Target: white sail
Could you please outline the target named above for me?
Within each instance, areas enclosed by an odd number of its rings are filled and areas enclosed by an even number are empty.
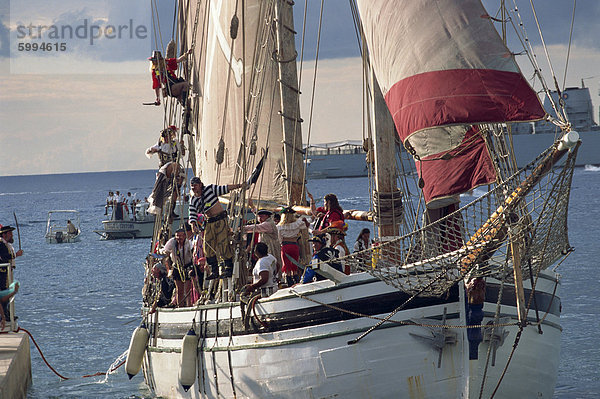
[[[193,113],[196,138],[196,160],[197,174],[207,183],[227,184],[244,180],[259,160],[264,150],[268,148],[268,155],[263,172],[253,196],[282,203],[288,203],[288,174],[295,173],[295,181],[302,181],[302,158],[300,152],[286,156],[285,146],[301,149],[301,134],[291,138],[284,137],[283,127],[278,64],[276,60],[277,38],[267,23],[276,11],[272,2],[248,2],[212,1],[207,3],[191,2],[186,10],[183,41],[189,46],[194,43],[194,58],[191,81],[195,94]],[[217,162],[219,146],[221,139],[224,145],[221,165]],[[231,26],[234,14],[239,23],[237,29]],[[237,37],[232,39],[231,31],[237,31]],[[255,155],[251,155],[250,148],[257,148]],[[192,22],[197,18],[199,22],[196,26]]]

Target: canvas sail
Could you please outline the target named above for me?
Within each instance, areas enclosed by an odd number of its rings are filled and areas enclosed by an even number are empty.
[[[545,114],[537,96],[523,77],[512,55],[502,41],[479,0],[450,1],[440,0],[386,1],[382,0],[364,1],[358,0],[358,5],[371,60],[380,86],[400,137],[405,145],[421,160],[437,160],[433,162],[423,162],[419,165],[426,184],[436,186],[424,191],[428,204],[437,197],[443,197],[461,193],[478,185],[492,182],[495,178],[483,140],[473,140],[471,124],[513,121],[528,121],[542,118]],[[444,179],[451,191],[444,190],[433,177],[442,175],[446,171],[453,171]],[[468,151],[448,152],[465,145],[466,140]],[[456,178],[450,183],[447,178]]]
[[[212,1],[207,3],[190,2],[186,11],[182,42],[194,43],[194,59],[190,82],[198,96],[194,103],[197,175],[206,183],[228,184],[245,181],[268,147],[268,153],[262,173],[252,194],[254,197],[286,204],[289,195],[287,174],[294,168],[297,175],[302,173],[302,155],[293,158],[285,154],[282,127],[280,89],[277,82],[278,66],[272,56],[276,48],[276,36],[265,22],[276,10],[272,3],[255,1],[243,2]],[[238,17],[237,39],[233,40],[230,33],[234,14]],[[219,143],[222,139],[224,143],[223,163],[217,164]],[[301,135],[297,135],[297,143],[286,142],[301,149]],[[254,156],[250,154],[250,149],[255,143],[257,150]],[[199,22],[196,27],[192,22],[197,12]]]

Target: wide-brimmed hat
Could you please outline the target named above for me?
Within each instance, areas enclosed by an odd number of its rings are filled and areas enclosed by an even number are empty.
[[[324,245],[326,244],[326,240],[324,236],[319,235],[315,235],[317,236],[314,236],[307,241],[312,242],[318,242]]]
[[[157,263],[153,266],[155,267],[159,270],[164,274],[167,274],[167,270],[164,264],[160,262],[158,263]]]
[[[155,61],[163,57],[160,51],[156,51],[156,50],[152,52],[152,56],[148,58],[148,60],[153,61]]]
[[[345,236],[346,234],[343,230],[336,228],[328,227],[330,228],[325,229],[326,232],[330,234],[341,235],[341,236]]]
[[[0,225],[0,234],[2,234],[10,231],[14,231],[15,229],[15,228],[9,225],[4,226]]]
[[[257,215],[266,215],[270,216],[273,215],[273,212],[269,210],[265,209],[262,209],[257,212]]]
[[[282,214],[291,214],[295,213],[295,211],[292,206],[288,206],[290,207],[283,207],[280,212]]]

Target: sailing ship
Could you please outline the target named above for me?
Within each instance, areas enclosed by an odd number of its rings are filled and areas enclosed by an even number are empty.
[[[479,0],[394,2],[382,0],[352,1],[364,62],[367,128],[373,192],[370,211],[346,211],[347,219],[369,220],[377,229],[376,246],[343,259],[354,271],[348,276],[321,262],[315,269],[325,280],[283,288],[267,298],[243,298],[235,291],[247,280],[248,268],[242,241],[236,232],[232,240],[237,248],[233,277],[212,281],[196,306],[150,311],[158,287],[150,272],[157,259],[147,256],[142,325],[133,334],[126,368],[131,376],[142,368],[146,383],[158,396],[192,398],[392,398],[551,398],[558,371],[560,344],[560,279],[555,269],[571,251],[566,228],[571,180],[579,142],[565,115],[558,107],[553,122],[563,130],[563,136],[523,168],[517,169],[509,137],[512,123],[549,118]],[[238,232],[250,197],[260,207],[292,206],[297,213],[307,213],[299,104],[299,84],[292,1],[248,1],[240,2],[179,1],[177,46],[182,53],[193,48],[193,56],[182,71],[191,86],[185,110],[174,100],[165,101],[166,124],[183,123],[190,149],[189,165],[203,181],[224,184],[244,182],[261,158],[266,159],[258,183],[226,198],[232,231]],[[166,211],[152,240],[153,249],[170,236],[170,222]],[[481,185],[488,191],[468,204],[461,204],[459,195]],[[405,173],[399,154],[414,156],[417,173]],[[425,29],[409,30],[416,20]]]

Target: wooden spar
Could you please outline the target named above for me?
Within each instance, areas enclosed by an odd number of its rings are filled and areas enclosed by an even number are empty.
[[[358,221],[373,222],[373,215],[370,211],[354,210],[344,210],[344,216],[345,220],[353,220]],[[282,211],[283,207],[277,204],[262,201],[260,204],[260,208],[269,210],[273,212],[277,212]],[[297,205],[292,207],[297,214],[311,216],[311,208],[307,206],[301,206]],[[230,202],[229,198],[221,197],[219,200],[223,205],[228,206]]]
[[[281,102],[281,115],[283,131],[283,142],[284,166],[288,184],[287,197],[287,204],[292,205],[305,203],[303,196],[304,179],[303,166],[302,142],[298,79],[296,61],[294,21],[292,8],[293,2],[275,2],[276,12],[276,26],[278,78]]]
[[[515,289],[518,319],[522,326],[526,326],[526,312],[525,299],[521,266],[521,246],[516,234],[510,233],[511,250],[513,262],[513,274],[515,285]]]
[[[370,211],[352,210],[344,210],[344,220],[350,220],[371,222],[373,221],[373,215]],[[311,208],[304,206],[294,206],[293,208],[296,213],[304,215],[311,215]],[[281,210],[281,208],[277,208],[276,210]]]
[[[371,67],[371,100],[373,103],[373,108],[374,115],[372,116],[375,160],[375,185],[378,193],[392,193],[397,192],[395,162],[396,157],[395,150],[395,129],[393,120],[390,114],[373,71]],[[382,219],[378,226],[379,232],[379,237],[394,236],[398,236],[398,229],[399,221],[381,218]]]
[[[510,213],[552,167],[569,149],[559,147],[552,151],[533,171],[505,200],[480,228],[474,233],[470,239],[464,246],[468,251],[461,261],[461,272],[466,273],[473,267],[480,255],[492,249],[495,242],[502,241],[506,238],[507,228]],[[581,143],[579,140],[576,145],[578,147]],[[485,245],[474,245],[479,242]]]

